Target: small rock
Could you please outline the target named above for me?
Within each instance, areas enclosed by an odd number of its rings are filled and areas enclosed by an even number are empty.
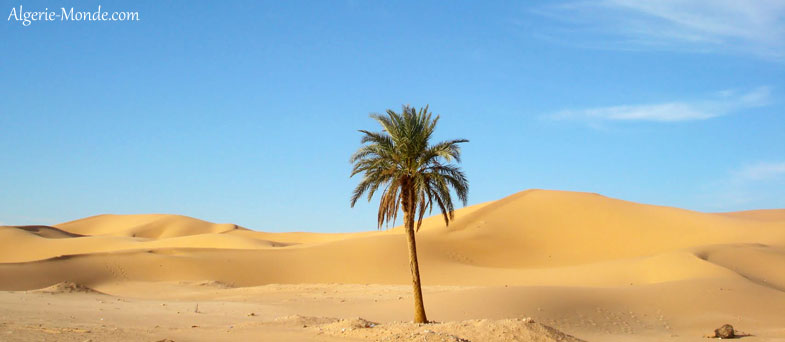
[[[724,324],[724,325],[714,331],[715,335],[715,337],[720,338],[734,338],[735,336],[735,332],[733,326],[729,324]]]

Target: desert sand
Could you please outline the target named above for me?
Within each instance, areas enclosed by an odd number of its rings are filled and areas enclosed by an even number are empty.
[[[459,209],[452,225],[446,228],[440,216],[427,218],[417,236],[426,309],[435,324],[413,325],[411,321],[412,301],[405,237],[401,229],[355,233],[267,233],[175,215],[101,215],[51,226],[0,226],[0,341],[160,341],[266,340],[280,341],[705,341],[704,336],[726,322],[748,335],[743,341],[785,341],[785,209],[724,213],[707,213],[629,202],[589,193],[539,190],[527,190],[499,200]]]

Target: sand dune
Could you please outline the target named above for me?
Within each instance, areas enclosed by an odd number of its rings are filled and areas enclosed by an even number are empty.
[[[61,237],[55,238],[47,237],[16,227],[0,227],[0,239],[11,242],[0,251],[0,259],[4,262],[25,262],[71,255],[86,255],[96,253],[107,253],[125,251],[146,251],[164,248],[250,249],[270,248],[286,246],[289,244],[273,241],[249,238],[232,234],[213,233],[179,236],[168,238],[155,239],[122,237],[109,235],[85,236],[79,236],[69,239]]]
[[[444,228],[426,239],[449,246],[451,250],[471,256],[473,264],[494,267],[547,267],[578,264],[623,258],[651,255],[661,252],[714,244],[747,242],[774,243],[785,243],[784,220],[760,222],[665,207],[645,205],[613,199],[593,194],[534,190],[523,192],[489,204],[473,213],[460,219],[448,229]]]
[[[703,213],[674,208],[639,204],[588,193],[531,190],[456,211],[456,220],[447,228],[439,215],[426,219],[417,238],[425,287],[458,286],[426,297],[426,304],[436,320],[497,319],[531,316],[583,339],[619,340],[630,331],[644,339],[711,331],[726,320],[747,324],[762,337],[785,336],[775,323],[785,321],[785,272],[785,210],[766,210],[731,213]],[[390,230],[343,234],[297,233],[267,233],[175,215],[101,215],[52,226],[0,227],[0,290],[35,290],[68,280],[110,294],[133,297],[180,297],[174,294],[161,295],[161,289],[204,296],[206,290],[190,288],[181,282],[217,281],[241,288],[210,289],[208,297],[247,298],[258,286],[338,283],[404,287],[410,282],[405,242],[400,226]],[[348,312],[373,320],[407,319],[409,307],[391,310],[397,299],[385,304],[361,303]],[[328,312],[330,308],[313,304]]]
[[[148,215],[99,215],[59,224],[55,227],[75,234],[97,236],[104,235],[109,236],[150,238],[156,239],[225,232],[241,228],[233,224],[216,224],[184,216],[174,215],[150,214]]]
[[[37,236],[50,239],[68,238],[75,237],[82,237],[83,235],[76,234],[64,231],[60,229],[54,227],[46,226],[17,226],[8,228],[15,228],[19,230],[28,232]]]
[[[724,215],[730,217],[736,217],[746,219],[754,219],[770,221],[781,221],[785,220],[785,209],[766,209],[762,210],[754,210],[724,213],[720,213],[720,215]]]

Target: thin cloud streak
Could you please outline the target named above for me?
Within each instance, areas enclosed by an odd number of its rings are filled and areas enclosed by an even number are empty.
[[[736,177],[744,181],[759,181],[775,179],[781,177],[785,177],[785,161],[780,162],[761,162],[756,164],[748,165],[736,173]]]
[[[726,52],[752,55],[781,61],[785,61],[785,2],[778,0],[741,1],[727,0],[672,0],[656,1],[634,0],[606,0],[597,2],[573,1],[545,6],[532,10],[537,14],[546,16],[568,25],[544,34],[559,40],[572,40],[579,45],[613,49],[636,49],[679,50],[706,52]],[[584,37],[568,37],[575,34],[587,32],[596,36],[597,41],[591,43]]]
[[[746,109],[764,106],[769,103],[771,90],[767,87],[760,87],[739,95],[736,91],[727,90],[720,92],[712,98],[704,100],[684,102],[669,102],[653,104],[624,105],[572,110],[563,110],[547,116],[548,118],[558,120],[603,121],[638,121],[661,122],[675,122],[703,120],[731,114]]]

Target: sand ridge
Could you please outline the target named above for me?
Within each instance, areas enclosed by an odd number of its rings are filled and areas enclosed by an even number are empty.
[[[98,294],[102,294],[102,293],[84,285],[68,281],[64,281],[45,288],[34,290],[37,292],[55,294],[80,293]]]

